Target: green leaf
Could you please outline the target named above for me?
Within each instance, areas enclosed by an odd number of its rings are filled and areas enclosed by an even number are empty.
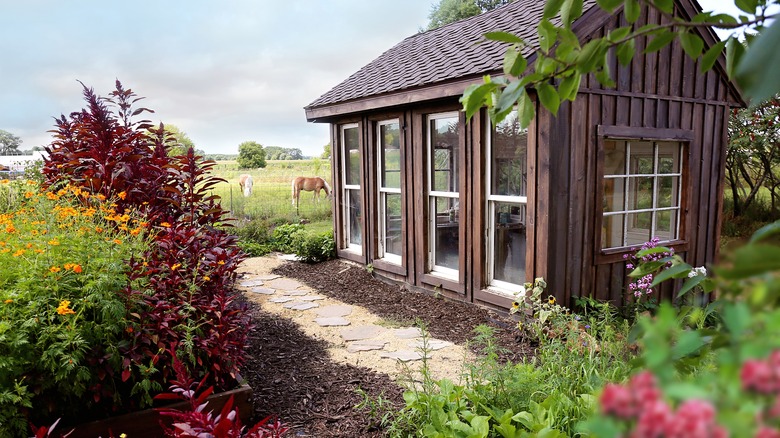
[[[780,91],[780,56],[777,56],[777,51],[780,46],[780,20],[775,20],[767,29],[763,30],[754,42],[750,45],[749,49],[737,67],[736,76],[737,81],[743,88],[747,96],[756,104],[772,97]]]
[[[647,45],[643,53],[652,53],[662,49],[668,45],[677,35],[673,32],[664,30],[655,35],[655,36]]]
[[[629,65],[635,53],[635,41],[636,40],[632,39],[620,44],[617,49],[617,58],[620,64],[624,66]]]
[[[640,3],[636,0],[626,0],[625,2],[624,11],[626,18],[629,23],[635,23],[639,17],[641,12],[641,7]]]
[[[726,61],[727,73],[730,78],[735,78],[737,68],[740,64],[745,52],[745,46],[734,37],[729,37],[727,41],[726,50]]]
[[[735,0],[735,5],[741,10],[749,14],[755,14],[756,10],[758,6],[758,0]]]
[[[503,90],[498,100],[496,107],[496,113],[502,113],[513,107],[517,101],[525,92],[525,88],[518,81],[513,82]]]
[[[583,0],[565,0],[563,5],[561,9],[561,19],[563,24],[565,28],[570,28],[573,21],[577,19],[582,15],[583,5]]]
[[[697,275],[686,280],[681,288],[677,294],[677,298],[681,298],[691,290],[707,279],[707,276]]]
[[[692,383],[677,382],[667,385],[663,389],[663,394],[675,400],[687,400],[692,398],[707,399],[709,396],[708,392],[700,386]]]
[[[557,114],[560,104],[560,97],[558,93],[553,86],[547,83],[541,83],[537,86],[537,90],[541,104],[547,109],[554,115],[558,115]]]
[[[558,87],[559,93],[561,99],[567,99],[571,101],[574,101],[577,95],[581,80],[581,75],[575,72],[575,73],[563,79]]]
[[[605,40],[598,38],[585,44],[578,57],[578,64],[576,67],[578,72],[585,74],[597,70],[597,66],[603,65],[604,61],[604,56],[607,44]]]
[[[610,13],[611,13],[619,6],[623,4],[623,0],[597,0],[597,4],[604,10]]]
[[[565,0],[547,0],[543,12],[543,20],[548,20],[558,15]]]
[[[460,98],[460,102],[463,104],[463,108],[466,113],[467,119],[470,119],[486,102],[486,97],[499,86],[497,84],[490,82],[492,83],[476,84],[470,85],[464,92],[463,96]]]
[[[695,59],[700,56],[704,46],[704,42],[699,36],[694,33],[688,32],[680,32],[679,35],[681,44],[685,52],[690,58]]]
[[[654,277],[651,287],[654,287],[664,281],[673,278],[677,278],[686,277],[691,270],[692,269],[690,265],[682,263],[670,267],[664,270]]]
[[[615,43],[627,37],[631,32],[631,27],[622,27],[612,30],[607,36],[607,40],[612,43]]]
[[[663,246],[658,246],[649,248],[638,251],[635,255],[636,258],[641,258],[648,255],[656,254],[660,253],[671,252],[670,248]]]
[[[705,343],[699,332],[695,331],[684,331],[680,336],[678,340],[672,348],[672,357],[676,360],[687,356],[699,350]]]
[[[714,45],[708,50],[704,53],[700,66],[700,70],[702,73],[706,72],[711,69],[718,58],[725,48],[726,44],[726,41],[721,41]]]
[[[548,53],[557,40],[557,34],[558,30],[553,24],[546,20],[542,20],[538,25],[537,29],[539,36],[539,47],[544,53]]]
[[[780,220],[771,223],[766,225],[761,228],[754,233],[751,237],[749,243],[752,244],[774,235],[776,234],[780,234]]]
[[[523,93],[518,101],[518,118],[520,122],[521,127],[524,129],[528,127],[534,118],[535,114],[535,108],[533,100],[530,97],[527,92]]]
[[[733,256],[734,260],[731,268],[723,268],[717,270],[718,275],[725,279],[730,280],[744,279],[754,276],[776,271],[780,271],[780,247],[763,244],[751,244],[739,248],[735,251]]]
[[[525,45],[524,40],[517,36],[507,32],[496,31],[492,32],[489,32],[484,35],[486,39],[496,41],[521,45]]]
[[[672,14],[673,12],[674,4],[674,0],[654,0],[654,2],[653,2],[658,9],[668,14]]]
[[[734,339],[738,337],[749,327],[751,315],[746,303],[742,302],[736,302],[724,307],[723,312],[723,320],[726,327],[732,335]]]
[[[504,58],[503,68],[505,75],[520,76],[527,66],[527,62],[518,49],[514,47],[510,47],[507,51]]]

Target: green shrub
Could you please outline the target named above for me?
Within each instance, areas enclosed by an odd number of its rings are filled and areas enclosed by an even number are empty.
[[[304,229],[304,225],[300,224],[286,223],[288,224],[281,224],[274,228],[272,238],[273,245],[278,251],[286,253],[294,253],[295,251],[293,245],[293,235],[298,232]]]
[[[291,235],[292,239],[291,246],[295,254],[303,261],[309,263],[315,263],[329,260],[335,257],[336,253],[333,232],[317,233],[302,230],[296,232]]]
[[[263,256],[270,253],[274,251],[273,245],[269,244],[261,244],[251,241],[247,241],[239,240],[238,243],[239,248],[250,257],[258,257]]]

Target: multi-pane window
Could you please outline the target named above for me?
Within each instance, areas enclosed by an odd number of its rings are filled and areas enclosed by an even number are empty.
[[[614,140],[609,139],[604,141],[604,186],[602,203],[603,213],[601,240],[603,249],[635,246],[648,241],[657,236],[661,241],[672,241],[679,238],[680,224],[683,144],[677,142]]]
[[[487,225],[488,229],[487,250],[488,277],[490,286],[501,291],[516,291],[517,286],[525,283],[526,249],[527,173],[527,130],[521,129],[515,113],[511,113],[506,119],[491,130],[488,146],[487,169]]]
[[[378,154],[378,171],[379,177],[378,192],[379,208],[378,223],[379,237],[379,252],[378,256],[390,262],[400,264],[403,245],[403,240],[401,232],[402,216],[400,137],[399,123],[397,119],[379,122],[376,127]]]
[[[360,161],[358,124],[342,125],[340,131],[343,161],[342,167],[343,195],[343,207],[344,247],[356,251],[362,251],[362,206],[360,194]]]
[[[430,115],[426,117],[427,127],[426,132],[428,199],[429,237],[429,263],[430,271],[457,278],[459,266],[460,219],[458,159],[459,155],[459,114],[455,112]]]

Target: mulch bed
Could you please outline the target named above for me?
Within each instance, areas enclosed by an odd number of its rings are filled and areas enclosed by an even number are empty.
[[[253,400],[257,419],[276,413],[295,430],[291,436],[336,437],[380,437],[385,435],[378,425],[379,419],[371,416],[369,410],[354,409],[365,398],[357,390],[362,390],[372,399],[379,397],[399,408],[403,406],[403,388],[388,376],[366,368],[337,363],[328,359],[326,342],[307,337],[293,322],[253,307],[254,329],[250,336],[249,361],[244,370],[244,375],[254,389]],[[482,323],[495,328],[495,342],[502,350],[501,359],[516,362],[533,353],[530,347],[517,341],[511,320],[494,312],[472,305],[445,300],[426,293],[410,291],[374,278],[366,269],[337,260],[312,265],[296,262],[285,263],[274,270],[275,274],[296,279],[322,294],[347,303],[361,306],[381,317],[404,324],[424,323],[432,337],[457,343],[465,343],[474,337],[474,328]]]

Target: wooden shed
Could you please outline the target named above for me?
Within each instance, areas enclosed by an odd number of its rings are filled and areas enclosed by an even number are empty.
[[[657,53],[641,54],[645,41],[637,41],[637,54],[630,66],[621,67],[613,58],[611,71],[616,72],[616,89],[604,88],[593,77],[583,78],[576,102],[563,104],[555,117],[537,104],[537,117],[525,131],[512,118],[493,129],[484,110],[467,122],[458,100],[468,85],[481,82],[484,74],[501,75],[505,44],[483,41],[482,34],[496,30],[513,32],[531,43],[537,41],[536,30],[545,2],[535,0],[517,0],[498,9],[430,31],[408,37],[304,108],[309,122],[330,123],[333,160],[334,224],[339,257],[372,266],[375,274],[414,287],[436,291],[448,297],[506,309],[521,284],[543,276],[559,302],[571,305],[574,296],[587,296],[622,303],[627,283],[623,255],[655,236],[698,267],[715,259],[719,245],[727,129],[730,107],[744,105],[737,88],[727,79],[722,60],[704,75],[677,42]],[[610,17],[590,1],[572,29],[583,40],[627,24],[622,13]],[[676,14],[689,19],[701,10],[695,0],[675,0]],[[645,11],[636,26],[668,21],[653,10]],[[699,29],[707,49],[719,40],[709,29]],[[533,60],[532,49],[524,54]]]

